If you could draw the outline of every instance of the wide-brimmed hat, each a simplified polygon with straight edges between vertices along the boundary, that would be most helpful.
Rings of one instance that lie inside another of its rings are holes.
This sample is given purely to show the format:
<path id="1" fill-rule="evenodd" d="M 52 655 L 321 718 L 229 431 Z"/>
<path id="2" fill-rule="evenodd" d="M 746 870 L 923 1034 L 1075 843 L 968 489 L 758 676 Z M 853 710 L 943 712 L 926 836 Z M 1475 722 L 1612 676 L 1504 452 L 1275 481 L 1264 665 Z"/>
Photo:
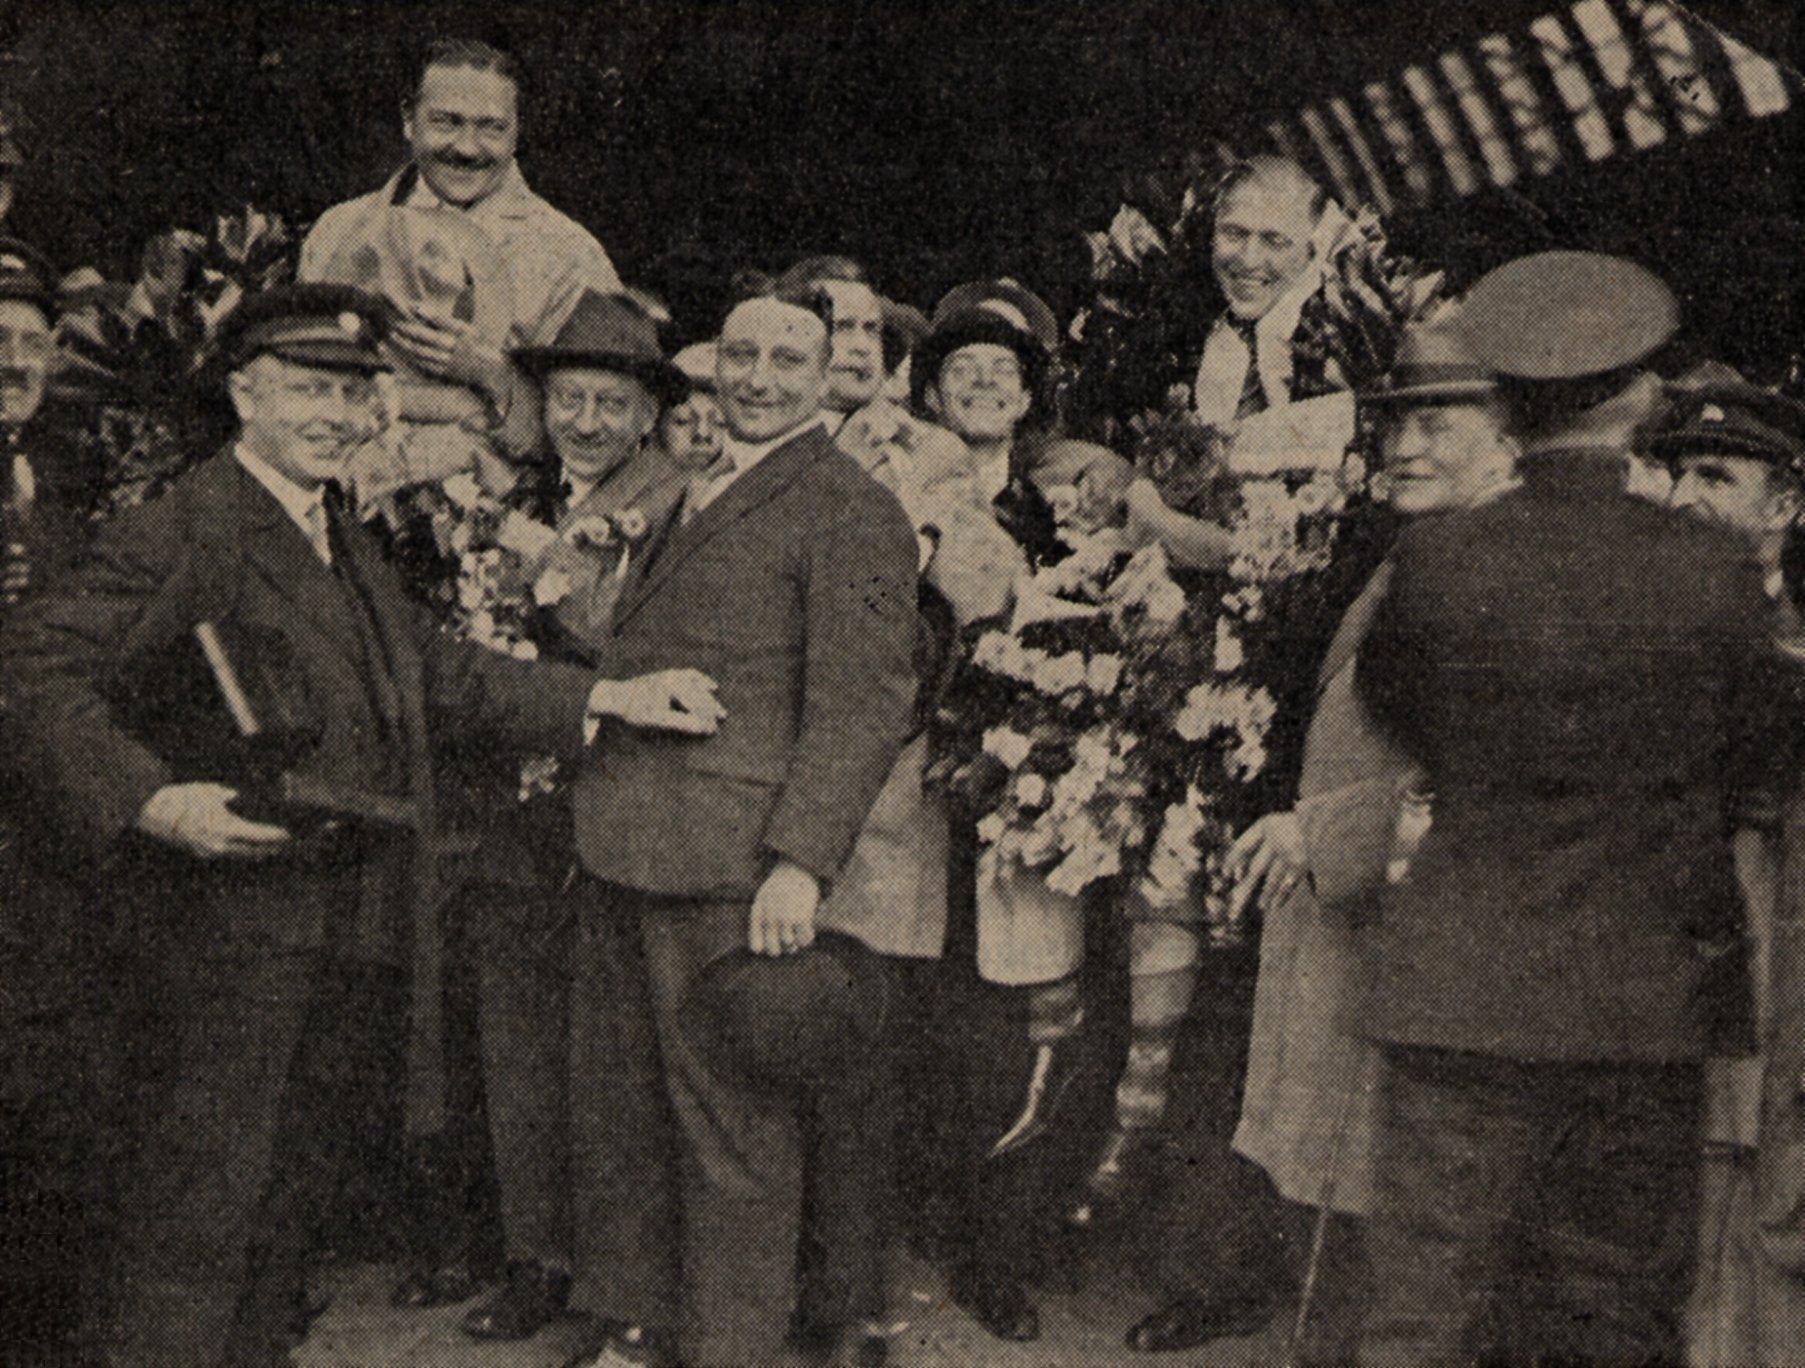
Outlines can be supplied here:
<path id="1" fill-rule="evenodd" d="M 551 343 L 518 349 L 512 354 L 517 363 L 539 378 L 560 367 L 585 367 L 620 372 L 643 382 L 666 405 L 680 402 L 689 392 L 690 379 L 667 359 L 658 340 L 656 325 L 644 310 L 623 296 L 590 290 L 581 297 Z"/>
<path id="2" fill-rule="evenodd" d="M 1392 367 L 1377 385 L 1358 392 L 1357 399 L 1363 405 L 1384 406 L 1457 403 L 1485 399 L 1498 391 L 1498 379 L 1470 354 L 1458 333 L 1445 323 L 1410 325 L 1403 331 Z"/>
<path id="3" fill-rule="evenodd" d="M 1519 258 L 1493 270 L 1473 285 L 1452 324 L 1468 352 L 1483 366 L 1501 377 L 1528 382 L 1573 381 L 1608 375 L 1644 361 L 1672 339 L 1679 326 L 1678 302 L 1669 287 L 1645 268 L 1627 259 L 1592 252 L 1548 251 Z"/>
<path id="4" fill-rule="evenodd" d="M 931 331 L 918 346 L 911 361 L 911 399 L 919 407 L 929 385 L 936 383 L 945 360 L 963 347 L 980 344 L 1000 345 L 1015 351 L 1021 362 L 1025 386 L 1038 395 L 1044 374 L 1057 348 L 1058 332 L 1052 311 L 1039 297 L 1011 280 L 982 280 L 956 286 L 940 299 L 933 312 Z"/>
<path id="5" fill-rule="evenodd" d="M 389 310 L 382 298 L 348 285 L 311 283 L 282 286 L 250 294 L 221 322 L 216 340 L 218 352 L 228 369 L 236 369 L 267 353 L 299 365 L 371 373 L 391 369 L 379 347 L 388 330 Z"/>
<path id="6" fill-rule="evenodd" d="M 1670 426 L 1651 440 L 1652 453 L 1670 462 L 1697 455 L 1727 455 L 1762 461 L 1805 483 L 1805 404 L 1735 377 L 1679 387 L 1675 391 L 1676 405 Z"/>

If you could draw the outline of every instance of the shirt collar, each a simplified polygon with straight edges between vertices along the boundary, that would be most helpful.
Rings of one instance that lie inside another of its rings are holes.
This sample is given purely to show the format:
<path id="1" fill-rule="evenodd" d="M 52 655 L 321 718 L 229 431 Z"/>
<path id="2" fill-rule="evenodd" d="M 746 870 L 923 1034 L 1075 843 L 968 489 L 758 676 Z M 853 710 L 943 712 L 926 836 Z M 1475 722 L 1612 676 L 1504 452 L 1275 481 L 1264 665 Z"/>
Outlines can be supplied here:
<path id="1" fill-rule="evenodd" d="M 311 521 L 315 509 L 323 504 L 324 486 L 309 490 L 290 479 L 247 448 L 243 443 L 237 443 L 233 450 L 234 457 L 277 501 L 295 524 L 311 541 L 314 534 Z"/>

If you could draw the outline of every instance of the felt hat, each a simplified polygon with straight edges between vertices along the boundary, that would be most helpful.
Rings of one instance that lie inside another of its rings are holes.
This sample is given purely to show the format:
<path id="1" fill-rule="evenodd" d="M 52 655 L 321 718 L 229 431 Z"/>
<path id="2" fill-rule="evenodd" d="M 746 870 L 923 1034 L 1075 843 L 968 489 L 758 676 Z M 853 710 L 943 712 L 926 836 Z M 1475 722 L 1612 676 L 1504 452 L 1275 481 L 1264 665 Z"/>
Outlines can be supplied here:
<path id="1" fill-rule="evenodd" d="M 392 368 L 379 349 L 388 327 L 388 307 L 379 297 L 347 285 L 310 283 L 281 286 L 249 295 L 222 321 L 217 338 L 218 350 L 228 368 L 235 369 L 269 353 L 299 365 L 372 373 Z"/>
<path id="2" fill-rule="evenodd" d="M 1677 299 L 1667 285 L 1642 266 L 1623 258 L 1593 252 L 1549 251 L 1518 258 L 1495 269 L 1475 283 L 1451 324 L 1477 363 L 1504 378 L 1531 382 L 1572 381 L 1604 376 L 1642 362 L 1670 341 L 1680 325 Z"/>
<path id="3" fill-rule="evenodd" d="M 689 988 L 680 1007 L 680 1022 L 688 1035 L 715 1066 L 761 1087 L 783 1090 L 804 1086 L 856 1065 L 860 1054 L 882 1027 L 883 1002 L 872 1000 L 871 986 L 877 976 L 864 970 L 874 956 L 860 941 L 838 932 L 822 929 L 808 949 L 781 956 L 758 955 L 742 946 L 711 961 Z"/>
<path id="4" fill-rule="evenodd" d="M 1458 333 L 1445 323 L 1410 325 L 1403 331 L 1392 368 L 1378 384 L 1356 395 L 1362 405 L 1447 404 L 1483 399 L 1497 393 L 1497 378 L 1471 355 Z"/>
<path id="5" fill-rule="evenodd" d="M 691 380 L 667 359 L 658 338 L 656 323 L 644 310 L 622 295 L 588 291 L 583 294 L 550 344 L 517 349 L 512 356 L 524 369 L 541 378 L 559 367 L 583 367 L 620 372 L 641 381 L 666 405 L 679 402 L 687 395 Z"/>

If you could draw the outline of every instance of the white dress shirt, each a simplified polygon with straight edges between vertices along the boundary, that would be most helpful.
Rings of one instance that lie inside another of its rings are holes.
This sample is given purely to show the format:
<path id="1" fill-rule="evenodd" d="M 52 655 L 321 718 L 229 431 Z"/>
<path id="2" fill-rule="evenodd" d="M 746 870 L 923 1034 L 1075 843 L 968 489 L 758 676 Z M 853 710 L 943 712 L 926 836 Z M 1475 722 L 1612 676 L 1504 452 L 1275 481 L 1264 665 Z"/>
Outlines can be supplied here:
<path id="1" fill-rule="evenodd" d="M 323 485 L 310 490 L 294 482 L 241 444 L 234 446 L 234 457 L 277 501 L 313 547 L 323 564 L 330 567 L 332 560 L 327 528 Z"/>

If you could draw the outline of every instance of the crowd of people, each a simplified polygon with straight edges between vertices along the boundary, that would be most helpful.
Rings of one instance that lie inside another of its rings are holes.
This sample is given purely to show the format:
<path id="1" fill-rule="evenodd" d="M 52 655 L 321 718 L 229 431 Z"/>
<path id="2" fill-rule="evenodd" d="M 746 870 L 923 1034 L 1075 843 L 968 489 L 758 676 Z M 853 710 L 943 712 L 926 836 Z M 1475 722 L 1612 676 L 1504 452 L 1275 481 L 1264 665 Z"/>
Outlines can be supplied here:
<path id="1" fill-rule="evenodd" d="M 1538 252 L 1460 285 L 1398 263 L 1295 162 L 1263 153 L 1234 164 L 1199 205 L 1194 249 L 1222 298 L 1154 368 L 1098 378 L 1030 282 L 971 280 L 923 310 L 880 294 L 859 262 L 831 254 L 740 272 L 712 337 L 674 348 L 669 310 L 521 177 L 518 69 L 496 48 L 458 39 L 429 47 L 404 111 L 408 163 L 380 188 L 321 213 L 288 269 L 265 259 L 208 299 L 186 384 L 218 434 L 171 468 L 76 477 L 45 396 L 95 355 L 82 292 L 24 243 L 0 239 L 5 894 L 0 916 L 9 1256 L 75 1305 L 23 1297 L 51 1363 L 284 1364 L 316 1315 L 319 1260 L 416 1199 L 397 1307 L 457 1305 L 473 1341 L 521 1341 L 580 1313 L 580 1365 L 882 1364 L 890 1354 L 892 1252 L 903 1242 L 944 1268 L 953 1300 L 1000 1340 L 1038 1337 L 1037 1290 L 1078 1280 L 1101 1242 L 1127 1231 L 1159 1309 L 1124 1330 L 1131 1351 L 1185 1349 L 1274 1324 L 1299 1363 L 1787 1362 L 1801 1338 L 1797 897 L 1788 874 L 1805 680 L 1805 405 L 1690 351 L 1674 292 L 1637 263 L 1583 251 Z M 1212 750 L 1208 768 L 1159 747 L 1132 785 L 1121 732 L 1173 678 L 1171 733 Z M 156 255 L 122 307 L 151 330 L 169 325 Z M 1116 817 L 1045 835 L 1106 789 Z M 412 1168 L 371 1159 L 405 1129 Z M 1097 759 L 1069 717 L 1119 740 Z"/>

